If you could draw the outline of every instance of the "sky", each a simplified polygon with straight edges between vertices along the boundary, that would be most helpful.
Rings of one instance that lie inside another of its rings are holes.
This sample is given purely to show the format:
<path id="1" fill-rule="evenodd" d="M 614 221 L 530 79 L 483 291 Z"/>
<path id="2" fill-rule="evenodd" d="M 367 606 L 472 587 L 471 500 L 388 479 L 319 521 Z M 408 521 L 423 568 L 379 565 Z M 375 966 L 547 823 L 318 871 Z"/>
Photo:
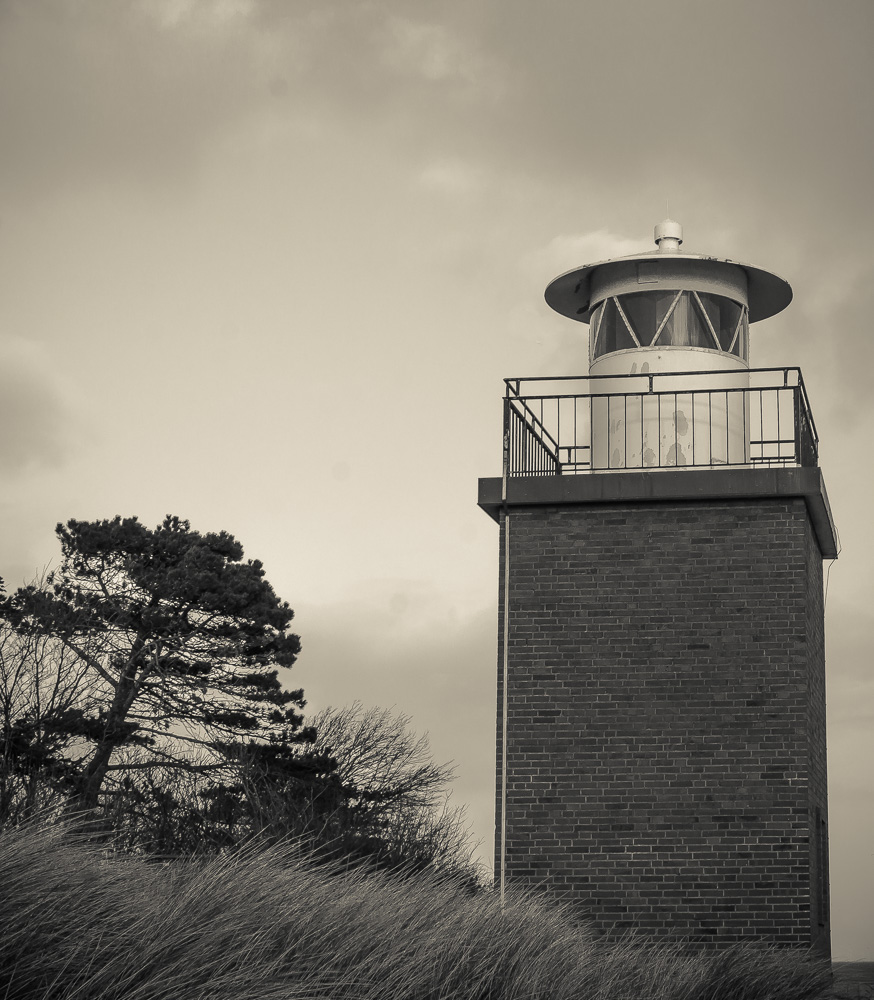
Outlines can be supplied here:
<path id="1" fill-rule="evenodd" d="M 652 227 L 668 214 L 683 224 L 686 250 L 750 262 L 789 279 L 796 297 L 786 312 L 751 328 L 753 366 L 801 365 L 820 437 L 820 457 L 843 551 L 828 573 L 827 636 L 833 947 L 836 959 L 874 958 L 874 687 L 869 638 L 874 535 L 870 528 L 874 278 L 874 61 L 874 7 L 869 0 L 660 0 L 430 0 L 0 0 L 0 576 L 13 588 L 58 561 L 57 521 L 135 515 L 151 526 L 173 512 L 199 529 L 232 531 L 294 610 L 304 649 L 289 681 L 304 688 L 312 710 L 354 702 L 393 708 L 430 736 L 434 756 L 456 762 L 453 802 L 464 805 L 484 859 L 492 844 L 498 528 L 476 505 L 477 478 L 500 475 L 503 377 L 586 373 L 586 328 L 549 311 L 542 292 L 553 276 L 581 264 L 651 248 Z"/>

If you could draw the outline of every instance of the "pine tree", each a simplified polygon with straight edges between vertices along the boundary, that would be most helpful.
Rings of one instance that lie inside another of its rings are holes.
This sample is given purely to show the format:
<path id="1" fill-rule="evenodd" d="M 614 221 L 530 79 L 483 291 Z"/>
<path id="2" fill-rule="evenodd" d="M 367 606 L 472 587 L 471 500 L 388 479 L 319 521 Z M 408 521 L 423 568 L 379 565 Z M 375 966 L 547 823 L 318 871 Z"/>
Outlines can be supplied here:
<path id="1" fill-rule="evenodd" d="M 112 788 L 139 769 L 174 768 L 197 773 L 220 771 L 245 745 L 302 743 L 313 737 L 302 725 L 303 691 L 283 691 L 277 668 L 292 666 L 300 650 L 299 637 L 288 630 L 294 612 L 275 595 L 258 560 L 243 561 L 243 547 L 227 532 L 200 534 L 188 522 L 170 515 L 152 531 L 133 517 L 91 522 L 71 520 L 55 529 L 62 545 L 62 566 L 47 577 L 45 585 L 24 587 L 3 602 L 2 613 L 19 635 L 53 637 L 91 673 L 91 701 L 56 720 L 81 750 L 74 764 L 74 801 L 93 810 Z"/>

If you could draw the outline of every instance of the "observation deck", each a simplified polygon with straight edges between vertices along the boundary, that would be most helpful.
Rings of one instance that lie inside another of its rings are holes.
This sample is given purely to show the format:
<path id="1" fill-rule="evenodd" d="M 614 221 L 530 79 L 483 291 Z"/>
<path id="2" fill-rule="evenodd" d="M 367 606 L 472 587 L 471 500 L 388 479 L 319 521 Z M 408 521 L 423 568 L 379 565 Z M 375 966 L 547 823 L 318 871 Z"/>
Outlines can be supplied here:
<path id="1" fill-rule="evenodd" d="M 738 385 L 734 373 L 723 370 L 505 379 L 506 389 L 504 408 L 505 474 L 509 476 L 562 475 L 636 469 L 817 466 L 818 439 L 800 368 L 746 369 L 745 385 Z"/>
<path id="2" fill-rule="evenodd" d="M 747 369 L 741 385 L 733 373 L 722 370 L 504 379 L 502 477 L 480 479 L 478 504 L 498 522 L 504 509 L 529 505 L 669 501 L 790 496 L 804 498 L 824 558 L 837 558 L 837 537 L 818 460 L 818 435 L 799 367 Z"/>

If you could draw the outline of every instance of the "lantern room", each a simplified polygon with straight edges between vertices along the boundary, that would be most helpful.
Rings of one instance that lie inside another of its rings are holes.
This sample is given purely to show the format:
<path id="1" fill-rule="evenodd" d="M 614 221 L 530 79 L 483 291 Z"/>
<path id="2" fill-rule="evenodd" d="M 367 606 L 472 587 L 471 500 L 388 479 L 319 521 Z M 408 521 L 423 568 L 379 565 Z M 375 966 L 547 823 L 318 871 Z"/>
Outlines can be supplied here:
<path id="1" fill-rule="evenodd" d="M 788 282 L 767 271 L 730 260 L 682 252 L 682 226 L 668 219 L 655 227 L 656 251 L 587 265 L 555 278 L 546 289 L 546 302 L 560 314 L 589 325 L 590 374 L 634 374 L 645 364 L 650 371 L 736 370 L 749 367 L 749 324 L 777 314 L 791 302 L 792 292 Z"/>
<path id="2" fill-rule="evenodd" d="M 545 291 L 546 302 L 558 313 L 589 326 L 589 374 L 575 381 L 572 431 L 568 395 L 527 396 L 528 428 L 543 444 L 535 456 L 541 467 L 551 449 L 559 472 L 783 464 L 800 460 L 805 419 L 797 404 L 804 397 L 799 374 L 790 385 L 788 373 L 750 369 L 750 325 L 781 312 L 793 298 L 787 281 L 760 268 L 722 258 L 682 251 L 682 227 L 670 219 L 655 227 L 656 250 L 584 266 L 553 279 Z"/>

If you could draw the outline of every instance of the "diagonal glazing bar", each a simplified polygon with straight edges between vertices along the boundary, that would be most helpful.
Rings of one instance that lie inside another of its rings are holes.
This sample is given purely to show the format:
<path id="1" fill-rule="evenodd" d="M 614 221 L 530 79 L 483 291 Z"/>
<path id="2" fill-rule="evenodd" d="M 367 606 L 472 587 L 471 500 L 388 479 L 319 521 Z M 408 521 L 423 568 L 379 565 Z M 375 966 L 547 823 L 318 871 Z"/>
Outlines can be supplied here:
<path id="1" fill-rule="evenodd" d="M 709 331 L 715 347 L 718 350 L 722 350 L 717 333 L 709 316 L 697 292 L 693 290 L 692 294 L 699 311 L 701 317 L 703 317 L 706 326 Z"/>
<path id="2" fill-rule="evenodd" d="M 626 314 L 618 297 L 613 297 L 613 301 L 615 304 L 619 313 L 623 320 L 637 347 L 641 347 L 641 343 Z"/>
<path id="3" fill-rule="evenodd" d="M 674 311 L 676 306 L 683 294 L 682 290 L 676 294 L 669 307 L 664 317 L 658 326 L 651 343 L 654 346 L 657 342 L 660 335 Z"/>
<path id="4" fill-rule="evenodd" d="M 747 307 L 743 306 L 740 313 L 733 337 L 728 349 L 728 353 L 733 353 L 736 344 L 746 316 L 746 311 Z"/>

